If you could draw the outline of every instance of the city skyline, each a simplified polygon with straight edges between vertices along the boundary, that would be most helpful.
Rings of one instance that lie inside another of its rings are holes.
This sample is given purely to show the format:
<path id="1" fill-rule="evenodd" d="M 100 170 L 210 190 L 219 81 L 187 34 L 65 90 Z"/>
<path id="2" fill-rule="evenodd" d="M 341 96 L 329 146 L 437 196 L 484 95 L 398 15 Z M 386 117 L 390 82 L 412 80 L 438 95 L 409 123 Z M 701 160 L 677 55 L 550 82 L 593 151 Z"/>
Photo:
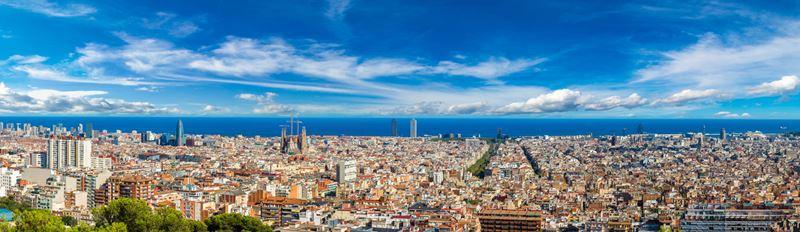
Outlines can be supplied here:
<path id="1" fill-rule="evenodd" d="M 412 2 L 339 0 L 319 1 L 220 2 L 173 2 L 157 5 L 126 1 L 100 2 L 76 1 L 61 2 L 0 0 L 0 111 L 5 115 L 251 116 L 256 117 L 278 117 L 296 113 L 305 117 L 349 117 L 354 116 L 419 117 L 622 118 L 655 118 L 800 119 L 800 103 L 796 100 L 800 57 L 795 44 L 800 38 L 797 2 L 744 3 L 740 2 L 701 2 L 694 4 L 675 2 L 546 3 L 527 1 L 491 2 L 472 1 Z"/>

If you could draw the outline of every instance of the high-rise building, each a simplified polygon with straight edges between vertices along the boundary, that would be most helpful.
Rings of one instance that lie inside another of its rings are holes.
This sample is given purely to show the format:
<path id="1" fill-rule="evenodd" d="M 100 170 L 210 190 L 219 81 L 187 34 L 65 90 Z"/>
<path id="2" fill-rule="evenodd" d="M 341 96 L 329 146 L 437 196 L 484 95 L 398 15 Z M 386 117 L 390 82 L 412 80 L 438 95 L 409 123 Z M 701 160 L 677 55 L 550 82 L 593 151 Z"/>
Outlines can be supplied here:
<path id="1" fill-rule="evenodd" d="M 177 125 L 176 132 L 175 145 L 178 146 L 184 146 L 185 142 L 184 130 L 182 120 L 179 119 Z"/>
<path id="2" fill-rule="evenodd" d="M 87 123 L 87 127 L 85 133 L 87 138 L 94 138 L 94 132 L 92 123 Z"/>
<path id="3" fill-rule="evenodd" d="M 141 143 L 146 143 L 151 142 L 155 140 L 155 134 L 154 134 L 150 131 L 146 131 L 141 133 Z"/>
<path id="4" fill-rule="evenodd" d="M 86 140 L 81 137 L 74 137 L 70 136 L 66 137 L 58 136 L 60 137 L 51 136 L 47 144 L 47 166 L 49 169 L 60 170 L 71 167 L 78 168 L 92 168 L 92 159 L 91 155 L 92 151 L 92 145 L 90 140 Z"/>
<path id="5" fill-rule="evenodd" d="M 415 138 L 413 137 L 417 137 L 417 121 L 415 119 L 411 119 L 410 122 L 410 137 Z"/>
<path id="6" fill-rule="evenodd" d="M 337 180 L 340 184 L 345 183 L 349 183 L 356 180 L 357 176 L 357 165 L 355 160 L 340 160 L 337 165 Z"/>
<path id="7" fill-rule="evenodd" d="M 175 139 L 174 141 L 174 136 L 168 133 L 163 133 L 159 139 L 159 145 L 165 146 L 174 145 Z"/>
<path id="8" fill-rule="evenodd" d="M 392 119 L 391 122 L 391 136 L 396 137 L 398 136 L 397 120 L 396 119 Z"/>
<path id="9" fill-rule="evenodd" d="M 727 138 L 726 130 L 725 128 L 721 128 L 720 133 L 720 139 L 724 142 Z"/>

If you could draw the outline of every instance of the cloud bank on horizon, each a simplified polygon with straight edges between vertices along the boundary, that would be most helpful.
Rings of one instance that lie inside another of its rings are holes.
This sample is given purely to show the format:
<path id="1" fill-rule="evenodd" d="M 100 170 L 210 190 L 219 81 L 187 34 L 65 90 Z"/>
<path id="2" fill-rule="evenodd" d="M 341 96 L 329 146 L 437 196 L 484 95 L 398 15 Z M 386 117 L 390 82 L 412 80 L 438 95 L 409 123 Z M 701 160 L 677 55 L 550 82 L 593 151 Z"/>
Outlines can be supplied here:
<path id="1" fill-rule="evenodd" d="M 800 102 L 797 98 L 800 70 L 800 5 L 792 2 L 732 2 L 711 1 L 691 4 L 675 1 L 614 3 L 580 2 L 571 3 L 456 1 L 394 1 L 326 0 L 251 2 L 229 1 L 222 5 L 203 2 L 171 2 L 155 6 L 134 1 L 103 2 L 35 0 L 31 1 L 0 0 L 0 114 L 196 115 L 351 115 L 483 117 L 490 116 L 604 118 L 800 118 Z"/>

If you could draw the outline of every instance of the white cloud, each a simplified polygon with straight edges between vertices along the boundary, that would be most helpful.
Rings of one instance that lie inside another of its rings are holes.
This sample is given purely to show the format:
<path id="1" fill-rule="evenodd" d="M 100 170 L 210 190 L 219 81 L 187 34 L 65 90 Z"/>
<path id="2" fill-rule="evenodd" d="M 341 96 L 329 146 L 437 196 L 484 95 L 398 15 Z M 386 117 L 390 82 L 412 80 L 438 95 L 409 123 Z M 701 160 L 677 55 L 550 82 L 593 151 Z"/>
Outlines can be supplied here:
<path id="1" fill-rule="evenodd" d="M 188 20 L 174 20 L 178 16 L 172 13 L 162 12 L 157 12 L 155 18 L 148 18 L 142 19 L 142 26 L 145 28 L 155 30 L 162 30 L 167 32 L 172 36 L 181 38 L 192 34 L 200 30 L 200 27 L 193 22 Z"/>
<path id="2" fill-rule="evenodd" d="M 230 112 L 230 109 L 226 107 L 217 106 L 213 105 L 206 105 L 202 108 L 202 112 L 205 113 L 225 113 Z"/>
<path id="3" fill-rule="evenodd" d="M 20 91 L 9 88 L 4 83 L 0 82 L 0 110 L 5 112 L 22 113 L 96 113 L 119 114 L 173 114 L 181 112 L 176 108 L 172 107 L 159 107 L 153 104 L 146 102 L 127 101 L 119 99 L 114 99 L 99 97 L 98 96 L 108 94 L 104 91 L 62 91 L 50 89 L 38 89 L 27 91 Z"/>
<path id="4" fill-rule="evenodd" d="M 773 77 L 789 73 L 800 73 L 800 55 L 800 34 L 797 30 L 791 29 L 786 34 L 778 34 L 769 39 L 748 43 L 743 43 L 738 40 L 724 41 L 717 35 L 709 34 L 702 37 L 696 44 L 681 50 L 661 53 L 665 60 L 657 64 L 638 71 L 634 83 L 654 83 L 666 86 L 680 86 L 698 88 L 713 88 L 737 91 L 743 91 L 747 87 L 768 81 Z"/>
<path id="5" fill-rule="evenodd" d="M 171 70 L 176 68 L 185 67 L 188 61 L 198 58 L 201 56 L 190 50 L 174 48 L 173 44 L 164 40 L 152 39 L 143 39 L 131 36 L 124 33 L 115 33 L 128 44 L 118 48 L 116 48 L 91 43 L 84 47 L 76 50 L 81 55 L 75 63 L 85 68 L 98 68 L 102 65 L 119 65 L 137 73 L 147 74 L 157 71 Z"/>
<path id="6" fill-rule="evenodd" d="M 96 84 L 122 85 L 125 86 L 152 85 L 157 85 L 160 83 L 141 81 L 135 78 L 109 77 L 98 78 L 98 79 L 93 78 L 81 77 L 69 75 L 61 71 L 47 68 L 32 66 L 15 66 L 10 69 L 12 70 L 23 73 L 29 78 L 53 81 L 77 83 Z"/>
<path id="7" fill-rule="evenodd" d="M 327 0 L 328 6 L 327 5 L 327 10 L 325 12 L 325 16 L 332 20 L 341 20 L 344 16 L 346 11 L 349 9 L 350 5 L 350 0 Z"/>
<path id="8" fill-rule="evenodd" d="M 222 75 L 243 76 L 253 76 L 280 73 L 291 73 L 322 78 L 342 83 L 363 85 L 361 80 L 387 76 L 444 74 L 449 75 L 461 75 L 487 79 L 491 79 L 525 70 L 544 61 L 544 59 L 526 59 L 510 60 L 506 58 L 493 58 L 472 66 L 448 61 L 444 61 L 435 66 L 428 66 L 404 59 L 390 58 L 378 58 L 366 59 L 354 56 L 345 55 L 343 51 L 330 46 L 314 44 L 305 49 L 299 49 L 280 39 L 275 39 L 264 41 L 245 38 L 230 37 L 227 41 L 223 43 L 207 57 L 191 61 L 188 65 L 195 69 L 212 72 Z"/>
<path id="9" fill-rule="evenodd" d="M 490 106 L 485 102 L 479 102 L 467 103 L 448 105 L 441 101 L 421 101 L 413 104 L 400 106 L 390 109 L 380 109 L 377 113 L 387 115 L 443 115 L 466 114 L 472 114 L 487 113 Z"/>
<path id="10" fill-rule="evenodd" d="M 43 62 L 47 60 L 48 58 L 43 56 L 35 55 L 28 56 L 20 55 L 12 55 L 4 61 L 0 61 L 0 65 L 3 65 L 11 63 L 18 64 L 34 64 Z"/>
<path id="11" fill-rule="evenodd" d="M 15 8 L 29 11 L 54 17 L 75 17 L 88 15 L 97 12 L 97 9 L 91 6 L 83 4 L 63 4 L 53 3 L 46 0 L 0 0 L 0 5 L 4 5 Z"/>
<path id="12" fill-rule="evenodd" d="M 576 110 L 580 105 L 579 100 L 581 96 L 581 92 L 568 89 L 560 89 L 549 93 L 544 94 L 531 98 L 524 102 L 515 102 L 504 106 L 495 110 L 496 113 L 507 114 L 540 113 L 560 112 Z"/>
<path id="13" fill-rule="evenodd" d="M 457 63 L 450 61 L 442 61 L 436 66 L 431 68 L 433 73 L 439 73 L 451 75 L 470 76 L 485 79 L 494 79 L 499 77 L 526 70 L 547 60 L 542 58 L 536 59 L 526 59 L 510 60 L 506 58 L 499 58 L 493 57 L 488 60 L 479 63 L 473 66 Z"/>
<path id="14" fill-rule="evenodd" d="M 721 92 L 715 89 L 695 90 L 690 89 L 686 89 L 671 95 L 667 97 L 654 102 L 654 104 L 662 103 L 673 104 L 682 104 L 687 102 L 717 97 L 721 96 Z"/>
<path id="15" fill-rule="evenodd" d="M 471 114 L 484 112 L 488 109 L 489 105 L 485 102 L 475 102 L 473 103 L 468 103 L 452 105 L 447 108 L 446 112 L 449 114 Z"/>
<path id="16" fill-rule="evenodd" d="M 797 76 L 791 75 L 793 76 L 785 76 L 781 77 L 781 79 L 769 82 L 766 82 L 751 88 L 747 91 L 749 95 L 781 95 L 790 93 L 795 91 L 798 89 L 798 85 L 800 85 L 800 80 Z"/>
<path id="17" fill-rule="evenodd" d="M 138 91 L 147 92 L 149 92 L 153 93 L 158 92 L 158 87 L 152 86 L 143 86 L 135 89 Z"/>
<path id="18" fill-rule="evenodd" d="M 597 102 L 589 103 L 584 104 L 583 107 L 588 110 L 600 111 L 613 109 L 618 107 L 633 108 L 641 106 L 647 104 L 647 99 L 642 98 L 641 96 L 636 93 L 634 93 L 623 99 L 618 96 L 613 96 L 601 99 Z"/>
<path id="19" fill-rule="evenodd" d="M 78 56 L 71 62 L 48 65 L 43 64 L 29 65 L 18 64 L 10 69 L 34 78 L 66 82 L 124 85 L 170 85 L 193 84 L 199 82 L 211 82 L 237 84 L 297 90 L 369 95 L 392 98 L 399 92 L 418 88 L 372 81 L 375 77 L 442 75 L 462 75 L 488 79 L 496 78 L 525 70 L 545 59 L 522 59 L 512 60 L 502 57 L 491 58 L 473 65 L 463 64 L 447 61 L 434 65 L 427 65 L 420 62 L 399 58 L 387 58 L 383 57 L 367 58 L 348 55 L 336 45 L 309 42 L 300 47 L 296 47 L 279 38 L 264 40 L 230 37 L 210 50 L 206 47 L 196 50 L 178 48 L 168 41 L 149 38 L 139 38 L 123 33 L 114 33 L 127 44 L 117 47 L 93 43 L 77 49 Z M 268 76 L 285 73 L 294 74 L 324 81 L 310 80 L 279 81 Z M 156 20 L 149 23 L 155 25 L 164 24 Z"/>
<path id="20" fill-rule="evenodd" d="M 742 113 L 740 114 L 732 113 L 728 111 L 721 111 L 714 114 L 714 115 L 718 117 L 729 118 L 749 118 L 751 114 L 747 113 Z"/>
<path id="21" fill-rule="evenodd" d="M 256 103 L 256 105 L 253 110 L 253 113 L 260 114 L 287 114 L 295 111 L 292 107 L 276 103 L 274 99 L 278 94 L 271 92 L 267 92 L 262 95 L 258 95 L 249 93 L 244 93 L 236 95 L 236 98 L 243 100 L 252 101 Z"/>

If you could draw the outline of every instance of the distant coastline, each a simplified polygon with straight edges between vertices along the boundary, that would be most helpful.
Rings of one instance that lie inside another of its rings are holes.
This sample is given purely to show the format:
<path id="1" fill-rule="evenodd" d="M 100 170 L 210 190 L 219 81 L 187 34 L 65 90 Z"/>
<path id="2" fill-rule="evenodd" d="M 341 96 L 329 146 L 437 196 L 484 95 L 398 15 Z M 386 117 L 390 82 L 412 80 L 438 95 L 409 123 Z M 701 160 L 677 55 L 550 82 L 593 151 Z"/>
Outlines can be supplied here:
<path id="1" fill-rule="evenodd" d="M 418 135 L 439 135 L 460 134 L 464 137 L 496 137 L 498 127 L 507 136 L 572 135 L 620 135 L 636 133 L 640 124 L 645 133 L 673 134 L 678 133 L 694 133 L 701 132 L 704 125 L 706 134 L 716 134 L 724 127 L 728 133 L 742 133 L 752 131 L 760 131 L 764 133 L 782 133 L 800 131 L 800 120 L 774 119 L 754 119 L 740 120 L 718 119 L 533 119 L 511 118 L 416 118 L 419 124 Z M 79 123 L 86 125 L 90 122 L 95 130 L 114 132 L 119 129 L 124 132 L 137 131 L 150 131 L 158 133 L 173 132 L 178 118 L 183 120 L 187 134 L 216 134 L 230 136 L 242 135 L 247 136 L 280 136 L 280 125 L 287 124 L 288 118 L 270 117 L 266 118 L 244 117 L 149 117 L 97 116 L 83 117 L 67 116 L 63 117 L 51 116 L 0 116 L 0 123 L 29 123 L 35 126 L 50 126 L 61 123 L 65 127 L 77 127 Z M 310 135 L 381 136 L 391 136 L 391 117 L 380 118 L 364 117 L 347 118 L 341 117 L 309 117 L 300 119 Z M 399 136 L 409 136 L 409 117 L 397 117 Z"/>

